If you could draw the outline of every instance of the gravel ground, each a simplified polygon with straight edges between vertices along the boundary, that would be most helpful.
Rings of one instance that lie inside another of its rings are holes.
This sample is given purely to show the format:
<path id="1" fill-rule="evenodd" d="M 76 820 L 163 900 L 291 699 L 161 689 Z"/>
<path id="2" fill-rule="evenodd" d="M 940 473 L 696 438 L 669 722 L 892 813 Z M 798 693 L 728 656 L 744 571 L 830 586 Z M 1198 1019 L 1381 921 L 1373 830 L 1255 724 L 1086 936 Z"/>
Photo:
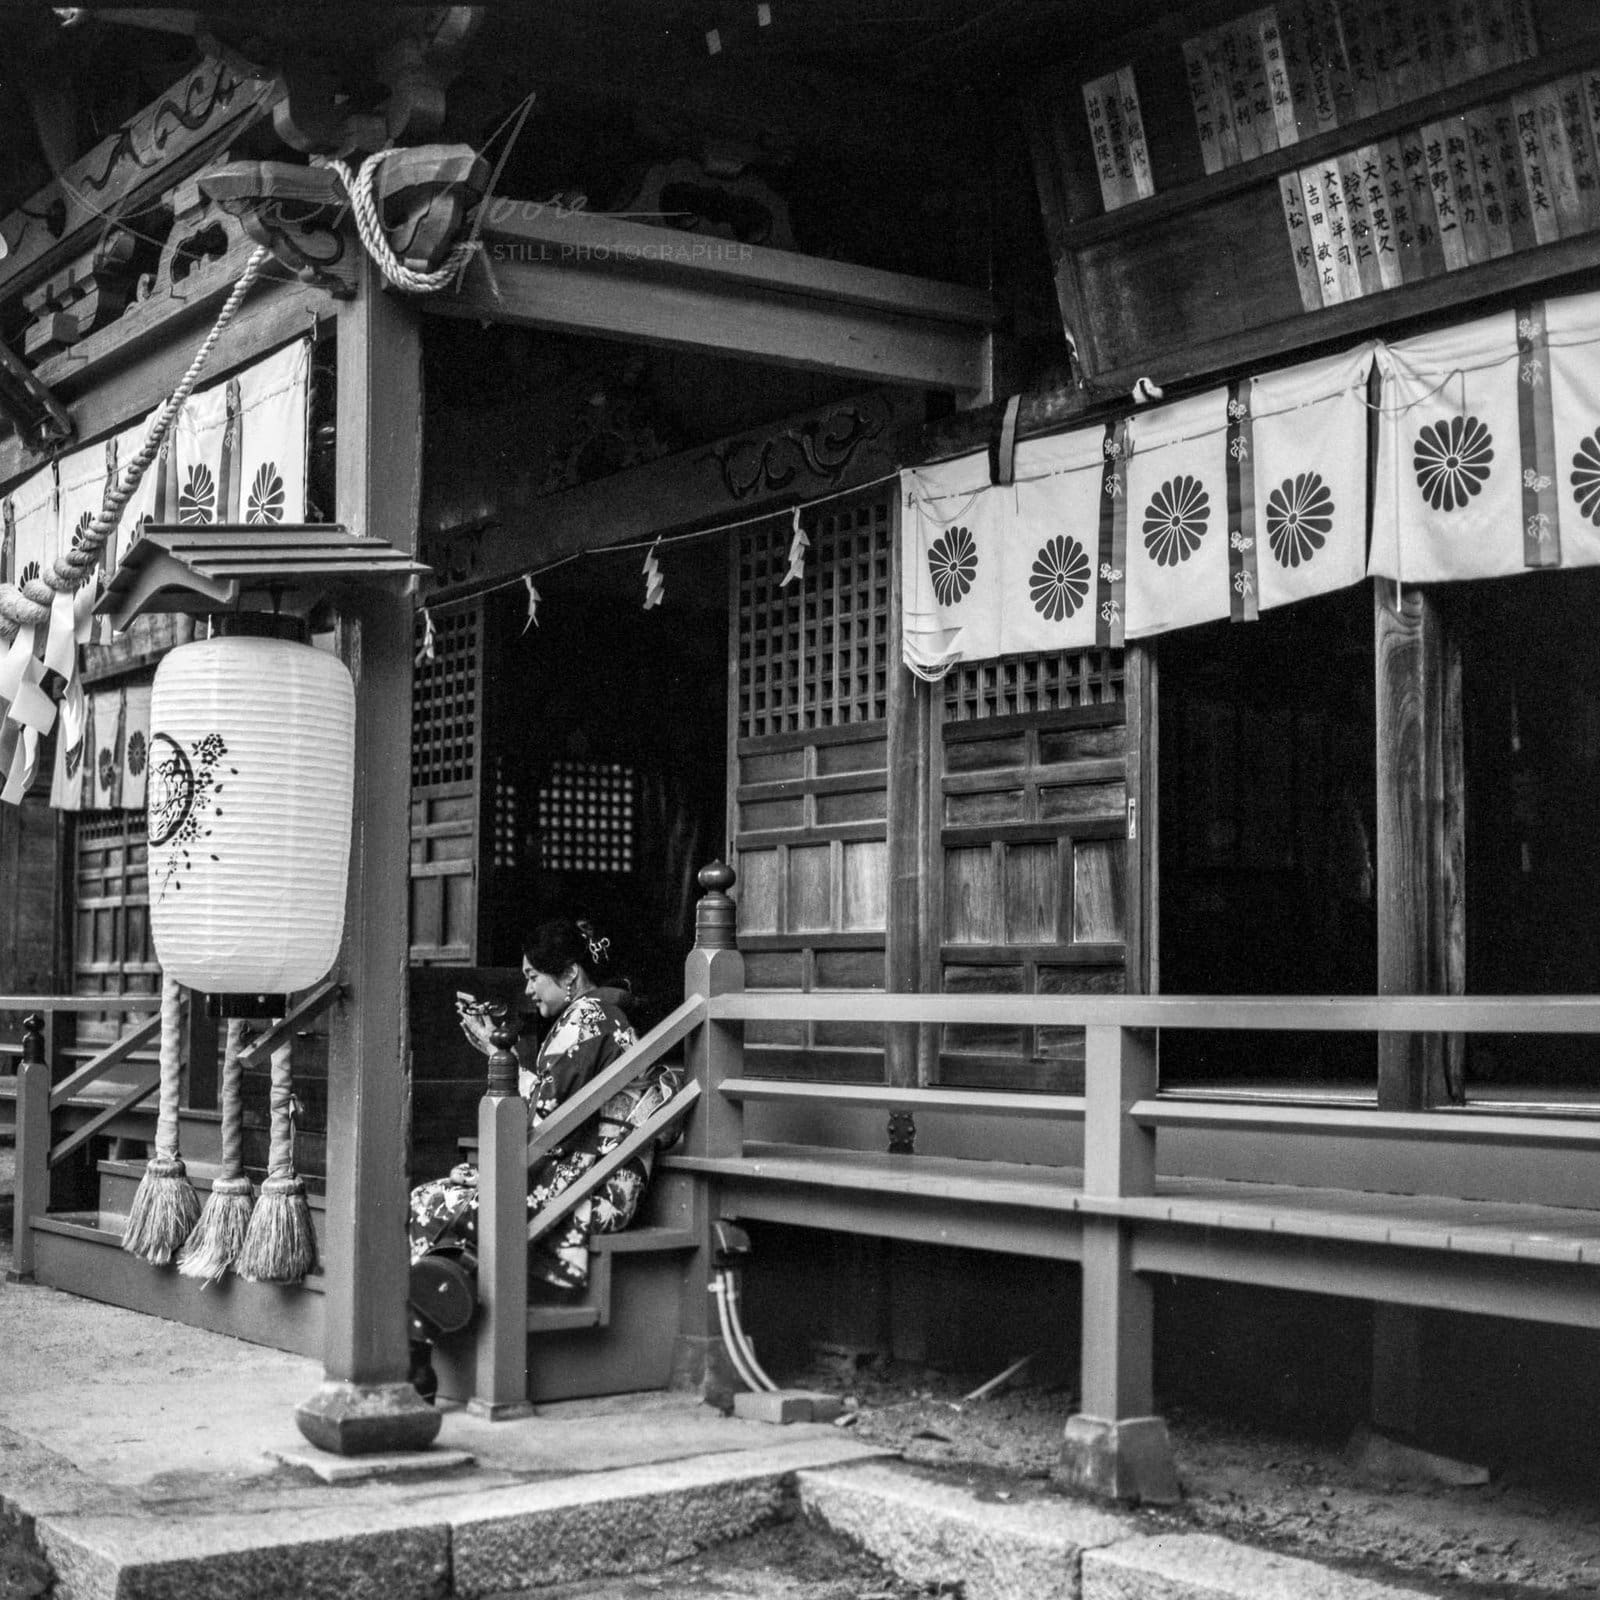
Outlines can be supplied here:
<path id="1" fill-rule="evenodd" d="M 1475 1489 L 1372 1482 L 1357 1474 L 1341 1451 L 1294 1437 L 1243 1427 L 1213 1417 L 1168 1413 L 1184 1494 L 1180 1508 L 1151 1516 L 1152 1523 L 1206 1531 L 1357 1569 L 1382 1569 L 1449 1586 L 1463 1580 L 1500 1587 L 1509 1596 L 1600 1594 L 1600 1484 L 1541 1482 L 1507 1476 Z M 826 1360 L 797 1382 L 847 1395 L 848 1424 L 859 1438 L 900 1449 L 908 1460 L 982 1484 L 986 1493 L 1022 1498 L 1050 1492 L 1048 1480 L 1075 1397 L 1066 1389 L 1018 1385 L 975 1403 L 961 1398 L 991 1374 L 948 1375 L 917 1369 L 871 1367 L 844 1373 Z"/>

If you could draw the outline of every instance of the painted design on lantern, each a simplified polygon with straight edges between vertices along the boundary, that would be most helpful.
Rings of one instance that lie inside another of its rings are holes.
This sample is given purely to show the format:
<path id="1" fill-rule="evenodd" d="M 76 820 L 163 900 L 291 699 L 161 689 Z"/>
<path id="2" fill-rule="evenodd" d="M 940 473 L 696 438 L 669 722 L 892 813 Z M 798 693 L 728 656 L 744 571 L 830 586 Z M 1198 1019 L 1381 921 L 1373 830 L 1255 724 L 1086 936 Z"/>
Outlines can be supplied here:
<path id="1" fill-rule="evenodd" d="M 209 468 L 202 462 L 191 467 L 178 499 L 179 522 L 186 525 L 208 524 L 214 521 L 215 481 Z"/>
<path id="2" fill-rule="evenodd" d="M 1040 550 L 1032 566 L 1029 586 L 1031 600 L 1036 610 L 1050 622 L 1067 620 L 1079 610 L 1087 594 L 1091 567 L 1085 552 L 1077 540 L 1067 536 L 1058 535 L 1050 539 Z"/>
<path id="3" fill-rule="evenodd" d="M 1295 568 L 1310 561 L 1325 544 L 1333 525 L 1334 502 L 1327 485 L 1318 473 L 1308 472 L 1286 479 L 1269 495 L 1266 512 L 1267 534 L 1270 550 L 1281 567 Z"/>
<path id="4" fill-rule="evenodd" d="M 970 531 L 965 526 L 955 526 L 939 537 L 930 548 L 928 558 L 930 573 L 936 597 L 941 606 L 955 605 L 966 596 L 975 577 L 978 561 L 976 545 Z"/>
<path id="5" fill-rule="evenodd" d="M 127 770 L 135 777 L 139 776 L 144 770 L 146 758 L 146 744 L 144 732 L 136 730 L 129 735 L 127 751 Z"/>
<path id="6" fill-rule="evenodd" d="M 1198 479 L 1189 474 L 1181 474 L 1162 485 L 1153 496 L 1143 522 L 1144 543 L 1149 554 L 1159 566 L 1175 566 L 1188 559 L 1200 545 L 1206 530 L 1209 513 L 1209 495 Z"/>
<path id="7" fill-rule="evenodd" d="M 250 524 L 271 524 L 283 521 L 286 498 L 284 483 L 273 462 L 262 463 L 255 476 L 247 500 L 246 522 Z"/>
<path id="8" fill-rule="evenodd" d="M 1419 488 L 1432 509 L 1450 512 L 1465 508 L 1471 498 L 1479 493 L 1490 475 L 1494 452 L 1491 433 L 1475 416 L 1449 418 L 1421 429 L 1414 447 L 1414 469 Z"/>
<path id="9" fill-rule="evenodd" d="M 203 735 L 187 753 L 179 742 L 164 732 L 151 733 L 147 803 L 149 844 L 153 847 L 170 846 L 156 900 L 160 902 L 169 886 L 181 891 L 181 872 L 192 866 L 192 854 L 210 836 L 212 820 L 224 813 L 216 801 L 224 786 L 219 766 L 228 749 L 220 734 Z M 228 767 L 225 774 L 236 775 L 237 769 Z"/>
<path id="10" fill-rule="evenodd" d="M 1580 512 L 1594 524 L 1600 525 L 1600 428 L 1583 440 L 1572 459 L 1571 484 Z"/>

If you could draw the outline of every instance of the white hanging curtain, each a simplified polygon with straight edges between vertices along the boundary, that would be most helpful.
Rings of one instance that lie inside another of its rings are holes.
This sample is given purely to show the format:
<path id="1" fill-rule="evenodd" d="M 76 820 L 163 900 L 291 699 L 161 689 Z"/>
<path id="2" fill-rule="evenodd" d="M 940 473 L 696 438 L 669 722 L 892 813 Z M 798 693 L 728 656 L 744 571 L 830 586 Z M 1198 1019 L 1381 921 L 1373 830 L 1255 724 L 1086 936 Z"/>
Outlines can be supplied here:
<path id="1" fill-rule="evenodd" d="M 1228 508 L 1229 390 L 1218 389 L 1128 418 L 1126 638 L 1135 639 L 1231 615 Z"/>
<path id="2" fill-rule="evenodd" d="M 1411 584 L 1510 575 L 1527 569 L 1519 414 L 1520 365 L 1516 313 L 1509 312 L 1378 349 L 1382 387 L 1370 572 Z M 1537 484 L 1541 463 L 1527 462 Z"/>
<path id="3" fill-rule="evenodd" d="M 264 525 L 304 519 L 310 343 L 302 339 L 231 378 L 193 396 L 123 512 L 115 538 L 106 546 L 106 569 L 112 571 L 149 523 L 234 521 Z M 45 660 L 37 661 L 31 637 L 18 656 L 34 660 L 33 671 L 52 666 L 65 677 L 51 803 L 62 810 L 142 809 L 145 803 L 149 708 L 149 687 L 109 687 L 85 692 L 76 671 L 76 644 L 88 641 L 94 585 L 86 585 L 52 622 Z M 10 496 L 15 552 L 7 577 L 52 560 L 101 507 L 112 457 L 121 471 L 140 449 L 156 416 L 154 411 L 107 441 L 85 448 L 34 475 Z M 21 748 L 0 751 L 7 763 L 21 762 Z"/>
<path id="4" fill-rule="evenodd" d="M 1240 552 L 1239 570 L 1253 570 L 1258 607 L 1263 610 L 1358 584 L 1365 576 L 1368 499 L 1368 384 L 1375 348 L 1368 343 L 1355 351 L 1251 380 L 1247 419 L 1248 463 L 1253 490 L 1253 547 Z"/>
<path id="5" fill-rule="evenodd" d="M 903 658 L 920 677 L 938 678 L 955 663 L 1012 654 L 1074 649 L 1094 644 L 1101 579 L 1097 571 L 1103 460 L 1101 429 L 1020 442 L 1015 450 L 1013 484 L 992 486 L 987 452 L 902 474 L 906 513 L 902 527 L 903 601 Z"/>
<path id="6" fill-rule="evenodd" d="M 265 524 L 304 520 L 309 341 L 299 341 L 232 378 L 193 395 L 177 420 L 174 470 L 175 490 L 161 520 L 195 524 L 223 522 Z"/>

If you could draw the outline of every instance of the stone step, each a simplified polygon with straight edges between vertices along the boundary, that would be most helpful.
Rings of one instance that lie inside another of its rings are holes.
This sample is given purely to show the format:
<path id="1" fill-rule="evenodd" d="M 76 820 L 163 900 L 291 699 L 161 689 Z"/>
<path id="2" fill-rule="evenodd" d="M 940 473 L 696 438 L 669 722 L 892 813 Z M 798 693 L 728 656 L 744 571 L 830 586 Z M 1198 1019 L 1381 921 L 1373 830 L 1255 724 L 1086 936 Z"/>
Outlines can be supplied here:
<path id="1" fill-rule="evenodd" d="M 905 1463 L 868 1463 L 799 1473 L 798 1492 L 803 1515 L 870 1552 L 911 1583 L 951 1587 L 970 1600 L 1148 1600 L 1420 1600 L 1438 1590 L 1422 1581 L 1362 1576 L 1200 1532 L 1161 1532 L 1154 1521 L 1052 1491 L 1043 1484 L 1014 1484 L 999 1499 L 992 1484 L 975 1486 Z M 1450 1591 L 1463 1597 L 1500 1592 L 1469 1584 Z"/>
<path id="2" fill-rule="evenodd" d="M 841 1436 L 816 1437 L 775 1437 L 771 1445 L 525 1482 L 488 1484 L 446 1474 L 383 1501 L 350 1489 L 295 1505 L 208 1506 L 177 1516 L 132 1517 L 124 1505 L 36 1516 L 36 1544 L 56 1575 L 56 1600 L 213 1600 L 220 1595 L 249 1595 L 254 1600 L 298 1600 L 307 1595 L 338 1595 L 344 1600 L 434 1600 L 498 1595 L 591 1579 L 652 1572 L 715 1545 L 732 1541 L 793 1514 L 795 1472 L 865 1458 L 872 1452 Z"/>

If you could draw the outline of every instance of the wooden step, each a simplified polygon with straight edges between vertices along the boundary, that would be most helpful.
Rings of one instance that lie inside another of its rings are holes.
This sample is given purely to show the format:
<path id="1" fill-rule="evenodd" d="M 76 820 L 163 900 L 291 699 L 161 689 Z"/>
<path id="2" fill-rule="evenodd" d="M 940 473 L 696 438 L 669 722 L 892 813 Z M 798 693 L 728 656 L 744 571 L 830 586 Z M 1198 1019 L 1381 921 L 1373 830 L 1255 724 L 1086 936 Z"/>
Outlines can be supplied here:
<path id="1" fill-rule="evenodd" d="M 34 1218 L 35 1279 L 44 1286 L 320 1360 L 323 1352 L 323 1277 L 316 1273 L 294 1287 L 244 1282 L 230 1275 L 215 1285 L 182 1276 L 172 1267 L 154 1267 L 120 1249 L 123 1218 L 111 1213 L 66 1213 Z"/>
<path id="2" fill-rule="evenodd" d="M 689 1282 L 698 1237 L 682 1223 L 638 1226 L 617 1234 L 597 1235 L 592 1242 L 589 1282 L 583 1296 L 572 1304 L 533 1304 L 528 1310 L 530 1399 L 537 1403 L 668 1388 L 683 1296 Z M 443 1395 L 465 1399 L 472 1391 L 475 1366 L 471 1333 L 444 1341 L 434 1357 Z"/>

